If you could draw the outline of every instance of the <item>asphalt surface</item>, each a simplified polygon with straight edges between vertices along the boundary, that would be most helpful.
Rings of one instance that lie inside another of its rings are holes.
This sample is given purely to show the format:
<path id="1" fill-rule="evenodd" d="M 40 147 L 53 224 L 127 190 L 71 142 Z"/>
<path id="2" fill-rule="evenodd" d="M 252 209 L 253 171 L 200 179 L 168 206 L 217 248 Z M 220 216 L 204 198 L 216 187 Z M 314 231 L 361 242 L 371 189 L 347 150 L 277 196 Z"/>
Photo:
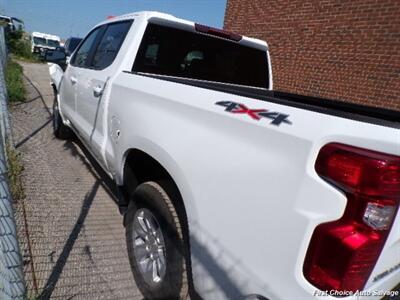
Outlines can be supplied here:
<path id="1" fill-rule="evenodd" d="M 11 107 L 11 116 L 13 137 L 17 150 L 21 152 L 24 166 L 23 177 L 26 198 L 15 203 L 17 227 L 24 264 L 24 271 L 28 288 L 28 298 L 52 299 L 143 299 L 137 288 L 130 270 L 125 241 L 125 232 L 112 189 L 112 184 L 77 141 L 62 141 L 55 138 L 52 133 L 51 117 L 53 100 L 53 93 L 49 83 L 48 64 L 35 64 L 21 63 L 24 68 L 27 97 L 26 102 Z"/>

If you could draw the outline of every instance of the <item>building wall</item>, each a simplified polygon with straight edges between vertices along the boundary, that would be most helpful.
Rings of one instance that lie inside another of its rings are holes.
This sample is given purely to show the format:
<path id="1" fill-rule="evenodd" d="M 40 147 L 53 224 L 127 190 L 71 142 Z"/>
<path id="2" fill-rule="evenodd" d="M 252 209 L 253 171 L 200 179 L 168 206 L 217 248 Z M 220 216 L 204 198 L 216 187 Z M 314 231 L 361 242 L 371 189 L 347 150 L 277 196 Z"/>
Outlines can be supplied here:
<path id="1" fill-rule="evenodd" d="M 227 0 L 227 6 L 224 25 L 225 29 L 249 36 L 267 40 L 271 51 L 274 85 L 274 89 L 307 95 L 347 101 L 393 109 L 400 110 L 400 0 L 324 0 L 320 1 L 300 0 Z"/>

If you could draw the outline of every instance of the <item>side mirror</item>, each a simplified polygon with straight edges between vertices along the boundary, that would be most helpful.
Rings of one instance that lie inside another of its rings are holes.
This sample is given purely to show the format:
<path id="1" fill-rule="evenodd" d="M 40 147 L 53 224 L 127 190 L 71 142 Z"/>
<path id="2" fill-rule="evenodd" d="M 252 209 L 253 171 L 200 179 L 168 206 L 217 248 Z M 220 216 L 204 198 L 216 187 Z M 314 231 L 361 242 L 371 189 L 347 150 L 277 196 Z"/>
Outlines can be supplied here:
<path id="1" fill-rule="evenodd" d="M 57 64 L 64 68 L 66 63 L 66 55 L 64 51 L 56 50 L 52 51 L 46 51 L 45 54 L 44 60 L 48 62 Z"/>

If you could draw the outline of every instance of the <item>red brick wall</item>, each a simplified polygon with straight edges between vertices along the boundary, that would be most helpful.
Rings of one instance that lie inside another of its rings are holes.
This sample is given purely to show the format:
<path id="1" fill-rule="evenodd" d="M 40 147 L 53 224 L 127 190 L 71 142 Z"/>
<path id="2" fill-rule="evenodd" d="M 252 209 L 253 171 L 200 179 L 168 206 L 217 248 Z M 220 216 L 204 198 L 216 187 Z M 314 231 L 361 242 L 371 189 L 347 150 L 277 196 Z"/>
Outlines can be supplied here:
<path id="1" fill-rule="evenodd" d="M 400 0 L 324 0 L 320 1 L 300 0 L 227 0 L 227 7 L 224 25 L 225 29 L 267 41 L 271 50 L 274 84 L 274 89 L 308 95 L 354 102 L 400 110 Z"/>

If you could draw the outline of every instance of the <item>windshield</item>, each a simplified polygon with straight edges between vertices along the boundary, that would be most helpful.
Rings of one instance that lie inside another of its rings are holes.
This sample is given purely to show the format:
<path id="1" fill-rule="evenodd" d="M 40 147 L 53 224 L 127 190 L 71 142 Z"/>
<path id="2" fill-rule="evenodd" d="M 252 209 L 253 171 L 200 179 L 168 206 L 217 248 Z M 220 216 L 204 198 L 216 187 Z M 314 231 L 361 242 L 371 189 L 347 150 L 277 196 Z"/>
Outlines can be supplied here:
<path id="1" fill-rule="evenodd" d="M 53 40 L 49 40 L 51 39 L 47 40 L 47 45 L 51 47 L 55 47 L 59 46 L 59 41 Z"/>
<path id="2" fill-rule="evenodd" d="M 46 45 L 46 39 L 38 37 L 33 37 L 34 44 L 37 45 Z"/>
<path id="3" fill-rule="evenodd" d="M 136 59 L 133 67 L 133 71 L 196 79 L 264 88 L 268 88 L 268 60 L 266 50 L 262 50 L 242 45 L 236 42 L 212 36 L 154 24 L 149 24 L 147 28 Z"/>

